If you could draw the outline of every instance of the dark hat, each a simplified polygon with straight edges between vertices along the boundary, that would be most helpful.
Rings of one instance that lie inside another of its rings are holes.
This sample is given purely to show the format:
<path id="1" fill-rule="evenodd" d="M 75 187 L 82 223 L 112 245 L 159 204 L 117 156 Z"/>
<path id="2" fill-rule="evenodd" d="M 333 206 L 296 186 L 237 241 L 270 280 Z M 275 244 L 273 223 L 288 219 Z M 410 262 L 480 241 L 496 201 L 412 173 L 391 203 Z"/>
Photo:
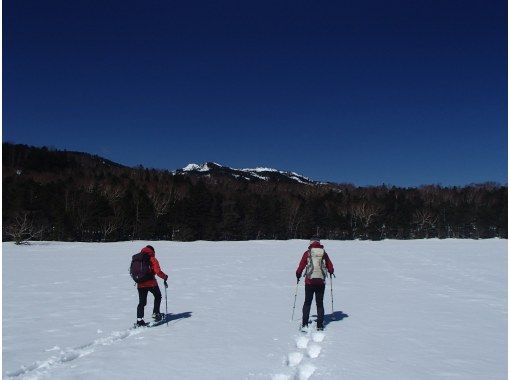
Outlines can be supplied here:
<path id="1" fill-rule="evenodd" d="M 313 248 L 324 248 L 323 244 L 322 246 L 320 242 L 321 241 L 314 240 L 313 242 L 312 240 L 308 248 L 310 249 Z"/>

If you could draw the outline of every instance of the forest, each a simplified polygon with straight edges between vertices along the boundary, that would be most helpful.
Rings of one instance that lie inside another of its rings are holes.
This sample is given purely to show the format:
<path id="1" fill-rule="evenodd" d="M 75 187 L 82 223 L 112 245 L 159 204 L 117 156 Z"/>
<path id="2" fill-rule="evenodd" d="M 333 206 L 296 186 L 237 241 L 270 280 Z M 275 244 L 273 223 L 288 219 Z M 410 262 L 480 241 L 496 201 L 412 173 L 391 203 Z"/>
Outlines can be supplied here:
<path id="1" fill-rule="evenodd" d="M 223 172 L 216 175 L 202 176 L 184 172 L 124 166 L 95 155 L 8 143 L 3 143 L 3 191 L 2 240 L 20 243 L 30 240 L 78 241 L 88 242 L 136 240 L 170 240 L 183 241 L 206 240 L 305 239 L 318 234 L 321 238 L 339 240 L 358 239 L 369 240 L 435 238 L 507 238 L 507 186 L 495 183 L 486 183 L 447 187 L 435 184 L 405 188 L 386 185 L 359 187 L 352 184 L 322 183 L 305 184 L 294 181 L 240 179 Z"/>

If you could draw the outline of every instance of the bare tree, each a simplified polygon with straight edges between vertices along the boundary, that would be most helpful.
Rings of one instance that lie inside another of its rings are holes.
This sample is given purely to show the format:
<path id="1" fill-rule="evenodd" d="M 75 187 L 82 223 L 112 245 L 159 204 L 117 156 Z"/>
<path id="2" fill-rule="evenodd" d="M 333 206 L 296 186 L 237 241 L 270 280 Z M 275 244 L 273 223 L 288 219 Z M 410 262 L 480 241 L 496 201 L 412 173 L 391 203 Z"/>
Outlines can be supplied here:
<path id="1" fill-rule="evenodd" d="M 417 226 L 418 232 L 425 232 L 425 238 L 429 238 L 429 229 L 435 227 L 438 219 L 436 214 L 430 210 L 426 209 L 421 209 L 423 210 L 418 210 L 414 212 L 413 217 L 413 221 Z"/>
<path id="2" fill-rule="evenodd" d="M 297 199 L 292 199 L 289 209 L 288 225 L 287 229 L 288 237 L 292 238 L 296 238 L 298 228 L 301 222 L 301 218 L 299 214 L 299 211 L 301 207 L 301 201 Z"/>
<path id="3" fill-rule="evenodd" d="M 119 186 L 114 186 L 110 184 L 107 184 L 101 187 L 101 194 L 104 196 L 112 203 L 119 201 L 121 199 L 125 192 L 123 188 Z"/>
<path id="4" fill-rule="evenodd" d="M 104 218 L 101 224 L 101 228 L 102 238 L 103 241 L 106 241 L 109 235 L 110 235 L 118 229 L 120 224 L 116 217 L 111 217 L 107 218 Z"/>
<path id="5" fill-rule="evenodd" d="M 16 215 L 12 223 L 5 227 L 5 231 L 6 235 L 12 238 L 16 245 L 24 244 L 28 244 L 29 241 L 35 238 L 40 238 L 45 228 L 37 228 L 34 226 L 33 219 L 28 211 L 23 213 Z"/>
<path id="6" fill-rule="evenodd" d="M 369 204 L 368 202 L 364 201 L 361 203 L 355 204 L 352 208 L 352 213 L 356 222 L 358 222 L 364 228 L 365 232 L 365 237 L 368 237 L 368 232 L 367 230 L 373 217 L 375 217 L 379 212 L 379 207 L 373 204 Z"/>
<path id="7" fill-rule="evenodd" d="M 154 190 L 154 191 L 149 190 L 147 194 L 149 198 L 152 202 L 155 212 L 157 218 L 158 218 L 168 213 L 169 207 L 171 204 L 172 195 L 171 192 L 166 192 Z"/>

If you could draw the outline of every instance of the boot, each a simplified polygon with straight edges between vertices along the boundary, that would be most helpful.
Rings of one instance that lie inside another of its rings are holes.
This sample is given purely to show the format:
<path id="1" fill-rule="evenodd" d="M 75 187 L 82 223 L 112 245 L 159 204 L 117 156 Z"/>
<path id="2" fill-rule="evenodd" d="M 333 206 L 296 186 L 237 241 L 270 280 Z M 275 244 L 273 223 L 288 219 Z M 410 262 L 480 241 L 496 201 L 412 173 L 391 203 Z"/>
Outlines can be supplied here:
<path id="1" fill-rule="evenodd" d="M 147 324 L 143 319 L 138 319 L 136 323 L 136 326 L 139 327 L 143 327 L 148 326 L 148 322 Z"/>
<path id="2" fill-rule="evenodd" d="M 163 313 L 157 312 L 158 313 L 153 313 L 152 318 L 153 318 L 155 322 L 159 322 L 163 319 L 165 315 Z"/>

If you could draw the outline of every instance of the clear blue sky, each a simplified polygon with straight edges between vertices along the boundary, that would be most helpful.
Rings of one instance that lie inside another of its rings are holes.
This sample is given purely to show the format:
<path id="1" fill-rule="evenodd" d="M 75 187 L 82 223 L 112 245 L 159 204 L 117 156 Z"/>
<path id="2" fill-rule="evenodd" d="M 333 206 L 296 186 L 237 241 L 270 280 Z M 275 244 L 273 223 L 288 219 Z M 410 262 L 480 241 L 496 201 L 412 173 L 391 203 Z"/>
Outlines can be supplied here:
<path id="1" fill-rule="evenodd" d="M 411 186 L 433 183 L 457 185 L 488 181 L 507 182 L 507 1 L 476 0 L 386 1 L 157 1 L 7 0 L 3 2 L 4 31 L 3 36 L 3 141 L 89 152 L 129 166 L 139 165 L 172 170 L 193 162 L 215 161 L 236 168 L 263 166 L 295 171 L 314 179 L 367 185 L 388 184 Z"/>

